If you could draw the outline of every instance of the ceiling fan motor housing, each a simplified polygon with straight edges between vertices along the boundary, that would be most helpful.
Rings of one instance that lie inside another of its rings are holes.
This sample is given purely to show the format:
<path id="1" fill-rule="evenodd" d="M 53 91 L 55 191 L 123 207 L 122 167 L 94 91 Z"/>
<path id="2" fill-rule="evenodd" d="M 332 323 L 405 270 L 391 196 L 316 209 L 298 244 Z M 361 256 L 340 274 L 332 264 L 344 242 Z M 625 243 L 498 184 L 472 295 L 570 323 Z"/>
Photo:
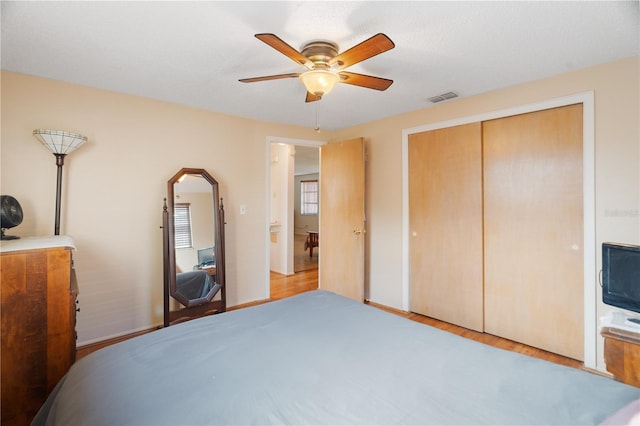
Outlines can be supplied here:
<path id="1" fill-rule="evenodd" d="M 338 46 L 334 43 L 326 41 L 313 41 L 313 42 L 306 43 L 301 52 L 307 58 L 314 63 L 313 69 L 330 69 L 329 61 L 338 55 Z"/>

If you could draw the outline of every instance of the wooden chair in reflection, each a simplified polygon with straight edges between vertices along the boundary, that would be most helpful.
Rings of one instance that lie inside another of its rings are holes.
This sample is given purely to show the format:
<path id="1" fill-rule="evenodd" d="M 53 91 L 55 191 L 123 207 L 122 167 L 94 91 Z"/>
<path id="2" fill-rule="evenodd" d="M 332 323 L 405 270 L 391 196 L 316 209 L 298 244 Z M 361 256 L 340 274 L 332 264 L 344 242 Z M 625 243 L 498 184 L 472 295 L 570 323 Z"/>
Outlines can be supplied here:
<path id="1" fill-rule="evenodd" d="M 318 232 L 313 231 L 309 231 L 304 245 L 305 251 L 309 248 L 311 258 L 313 255 L 313 251 L 314 247 L 318 247 L 319 245 L 319 237 Z"/>

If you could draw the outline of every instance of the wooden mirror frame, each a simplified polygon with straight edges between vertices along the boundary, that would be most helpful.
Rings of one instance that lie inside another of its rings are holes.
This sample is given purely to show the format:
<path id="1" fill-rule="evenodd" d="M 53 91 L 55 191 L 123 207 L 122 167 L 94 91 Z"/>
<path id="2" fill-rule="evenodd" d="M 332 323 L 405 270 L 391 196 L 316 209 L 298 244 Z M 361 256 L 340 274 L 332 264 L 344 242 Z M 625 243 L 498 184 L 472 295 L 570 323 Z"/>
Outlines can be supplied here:
<path id="1" fill-rule="evenodd" d="M 226 311 L 225 260 L 224 211 L 223 200 L 219 196 L 218 183 L 206 170 L 195 168 L 183 168 L 170 179 L 167 184 L 167 197 L 164 201 L 163 212 L 163 244 L 164 278 L 164 327 L 202 316 Z M 174 213 L 175 203 L 174 185 L 185 175 L 193 175 L 202 177 L 211 185 L 213 198 L 213 212 L 216 268 L 214 286 L 205 298 L 188 300 L 176 290 L 176 266 Z M 183 305 L 181 309 L 171 310 L 170 303 L 172 297 Z M 212 300 L 219 291 L 221 296 L 219 300 Z"/>

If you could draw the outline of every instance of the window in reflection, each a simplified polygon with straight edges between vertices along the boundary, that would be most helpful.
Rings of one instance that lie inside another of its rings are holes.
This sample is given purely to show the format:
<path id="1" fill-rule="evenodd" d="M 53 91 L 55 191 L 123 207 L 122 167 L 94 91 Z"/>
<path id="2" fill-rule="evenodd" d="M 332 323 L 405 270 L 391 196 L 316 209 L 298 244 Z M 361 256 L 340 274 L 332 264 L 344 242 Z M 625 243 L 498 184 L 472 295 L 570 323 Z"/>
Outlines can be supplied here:
<path id="1" fill-rule="evenodd" d="M 192 244 L 191 208 L 190 204 L 186 203 L 175 204 L 174 211 L 175 233 L 175 249 L 187 248 L 191 248 Z"/>

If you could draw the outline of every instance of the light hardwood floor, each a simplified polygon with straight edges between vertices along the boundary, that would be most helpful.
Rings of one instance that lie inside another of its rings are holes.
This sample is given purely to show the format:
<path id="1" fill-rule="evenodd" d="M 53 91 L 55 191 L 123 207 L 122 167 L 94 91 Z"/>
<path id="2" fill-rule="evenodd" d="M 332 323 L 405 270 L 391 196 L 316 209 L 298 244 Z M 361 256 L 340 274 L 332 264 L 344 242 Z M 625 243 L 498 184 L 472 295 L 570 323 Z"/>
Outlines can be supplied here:
<path id="1" fill-rule="evenodd" d="M 276 300 L 280 299 L 308 291 L 314 290 L 318 288 L 318 273 L 317 269 L 312 269 L 299 272 L 289 276 L 271 272 L 270 277 L 271 288 L 270 295 L 271 300 Z"/>
<path id="2" fill-rule="evenodd" d="M 307 235 L 303 234 L 294 234 L 294 271 L 297 272 L 313 269 L 317 269 L 320 252 L 320 247 L 314 248 L 312 255 L 309 249 L 304 248 Z"/>

